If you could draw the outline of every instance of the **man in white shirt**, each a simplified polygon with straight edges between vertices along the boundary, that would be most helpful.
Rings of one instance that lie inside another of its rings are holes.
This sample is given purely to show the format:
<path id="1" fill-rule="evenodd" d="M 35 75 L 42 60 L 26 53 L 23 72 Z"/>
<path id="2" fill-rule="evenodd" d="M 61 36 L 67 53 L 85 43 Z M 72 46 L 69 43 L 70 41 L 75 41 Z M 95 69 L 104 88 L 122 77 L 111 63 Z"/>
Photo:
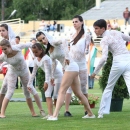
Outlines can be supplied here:
<path id="1" fill-rule="evenodd" d="M 101 101 L 100 106 L 98 113 L 99 114 L 98 118 L 103 118 L 103 114 L 109 114 L 110 108 L 111 99 L 112 95 L 112 92 L 117 80 L 118 80 L 121 75 L 123 75 L 124 78 L 129 92 L 130 94 L 130 55 L 128 50 L 127 49 L 124 41 L 130 41 L 130 36 L 128 36 L 118 31 L 114 30 L 108 31 L 110 30 L 106 30 L 107 28 L 107 24 L 105 20 L 103 19 L 99 19 L 101 20 L 97 20 L 93 25 L 97 36 L 101 36 L 103 37 L 100 43 L 100 44 L 102 48 L 102 56 L 100 61 L 99 62 L 99 63 L 95 69 L 93 75 L 92 73 L 91 78 L 94 78 L 98 73 L 104 64 L 107 59 L 108 55 L 108 51 L 110 51 L 111 52 L 113 56 L 113 60 L 111 69 L 108 80 L 108 83 L 103 93 Z"/>

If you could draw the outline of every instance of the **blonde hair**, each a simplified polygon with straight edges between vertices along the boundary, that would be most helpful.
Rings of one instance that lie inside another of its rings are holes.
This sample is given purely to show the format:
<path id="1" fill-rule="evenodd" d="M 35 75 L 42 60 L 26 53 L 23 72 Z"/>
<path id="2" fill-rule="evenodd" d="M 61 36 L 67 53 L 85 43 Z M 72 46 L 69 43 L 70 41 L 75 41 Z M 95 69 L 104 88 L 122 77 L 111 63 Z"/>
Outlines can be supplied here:
<path id="1" fill-rule="evenodd" d="M 9 41 L 5 39 L 4 39 L 0 42 L 0 46 L 9 46 L 7 47 L 11 46 Z"/>

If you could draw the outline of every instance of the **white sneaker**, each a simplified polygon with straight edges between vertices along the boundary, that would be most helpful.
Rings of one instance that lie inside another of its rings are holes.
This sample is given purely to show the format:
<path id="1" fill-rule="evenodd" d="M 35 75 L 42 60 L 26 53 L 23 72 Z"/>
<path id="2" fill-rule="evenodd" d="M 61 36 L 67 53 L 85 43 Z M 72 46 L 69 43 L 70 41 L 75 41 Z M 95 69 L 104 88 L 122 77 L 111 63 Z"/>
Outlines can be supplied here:
<path id="1" fill-rule="evenodd" d="M 103 118 L 103 115 L 100 115 L 99 113 L 98 118 Z"/>
<path id="2" fill-rule="evenodd" d="M 58 117 L 56 117 L 50 116 L 50 118 L 49 116 L 47 120 L 52 121 L 57 121 L 58 119 Z"/>
<path id="3" fill-rule="evenodd" d="M 88 118 L 96 118 L 96 116 L 95 115 L 89 116 L 88 114 L 82 117 L 83 119 Z"/>
<path id="4" fill-rule="evenodd" d="M 47 119 L 52 116 L 48 115 L 42 118 L 40 119 Z"/>

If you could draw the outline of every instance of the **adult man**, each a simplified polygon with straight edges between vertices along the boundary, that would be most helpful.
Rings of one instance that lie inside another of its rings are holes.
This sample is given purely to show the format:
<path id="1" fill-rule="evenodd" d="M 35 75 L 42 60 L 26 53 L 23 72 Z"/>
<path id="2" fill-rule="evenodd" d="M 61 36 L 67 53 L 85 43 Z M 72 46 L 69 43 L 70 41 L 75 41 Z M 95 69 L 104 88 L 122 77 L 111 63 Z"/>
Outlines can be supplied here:
<path id="1" fill-rule="evenodd" d="M 124 41 L 130 41 L 130 36 L 125 35 L 119 31 L 113 30 L 110 31 L 106 30 L 107 26 L 106 21 L 103 19 L 99 19 L 101 20 L 97 20 L 93 25 L 95 29 L 95 32 L 97 36 L 101 36 L 103 37 L 100 43 L 100 44 L 102 48 L 102 57 L 98 65 L 95 69 L 93 75 L 92 73 L 91 78 L 94 78 L 104 64 L 107 59 L 108 53 L 109 50 L 111 52 L 113 56 L 113 60 L 111 69 L 108 80 L 108 83 L 103 93 L 101 101 L 100 106 L 98 113 L 99 114 L 98 118 L 103 118 L 103 114 L 109 114 L 111 98 L 113 89 L 116 82 L 121 75 L 123 75 L 124 78 L 130 94 L 130 91 L 130 56 L 129 52 L 127 49 Z"/>
<path id="2" fill-rule="evenodd" d="M 125 25 L 126 27 L 128 23 L 129 24 L 130 13 L 128 9 L 128 7 L 125 8 L 127 9 L 123 12 L 123 16 L 125 20 Z"/>

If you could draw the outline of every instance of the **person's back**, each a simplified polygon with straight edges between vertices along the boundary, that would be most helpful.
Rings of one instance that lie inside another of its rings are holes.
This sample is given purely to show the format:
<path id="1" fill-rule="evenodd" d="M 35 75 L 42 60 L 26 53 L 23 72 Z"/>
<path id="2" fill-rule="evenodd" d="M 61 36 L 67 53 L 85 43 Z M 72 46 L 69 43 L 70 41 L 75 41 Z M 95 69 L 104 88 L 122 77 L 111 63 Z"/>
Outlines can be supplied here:
<path id="1" fill-rule="evenodd" d="M 109 50 L 110 51 L 112 52 L 113 56 L 124 54 L 128 54 L 129 53 L 127 49 L 126 50 L 126 46 L 124 40 L 127 39 L 127 36 L 118 31 L 114 30 L 108 31 L 109 30 L 105 31 L 103 35 L 103 39 L 101 41 L 101 45 L 106 44 L 108 44 Z"/>

